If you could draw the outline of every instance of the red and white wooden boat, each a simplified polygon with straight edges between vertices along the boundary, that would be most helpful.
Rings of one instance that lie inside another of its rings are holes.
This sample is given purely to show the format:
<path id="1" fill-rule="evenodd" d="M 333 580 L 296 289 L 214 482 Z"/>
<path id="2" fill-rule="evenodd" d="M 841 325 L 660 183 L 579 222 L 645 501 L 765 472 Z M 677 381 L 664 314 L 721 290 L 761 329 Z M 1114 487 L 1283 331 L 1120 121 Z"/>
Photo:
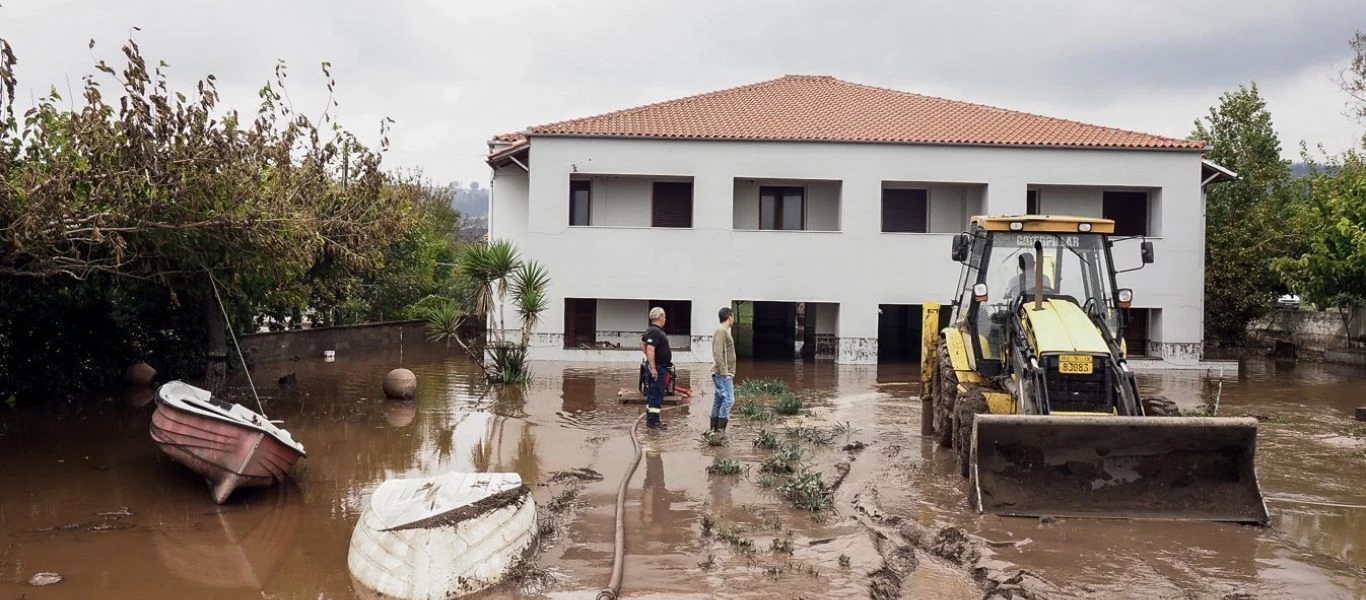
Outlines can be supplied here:
<path id="1" fill-rule="evenodd" d="M 287 431 L 278 427 L 263 416 L 243 406 L 212 397 L 211 392 L 173 380 L 161 386 L 157 392 L 157 405 L 150 428 L 151 437 L 170 458 L 205 477 L 210 486 L 214 500 L 221 505 L 238 487 L 266 487 L 284 480 L 295 463 L 306 455 L 303 445 L 295 441 Z"/>

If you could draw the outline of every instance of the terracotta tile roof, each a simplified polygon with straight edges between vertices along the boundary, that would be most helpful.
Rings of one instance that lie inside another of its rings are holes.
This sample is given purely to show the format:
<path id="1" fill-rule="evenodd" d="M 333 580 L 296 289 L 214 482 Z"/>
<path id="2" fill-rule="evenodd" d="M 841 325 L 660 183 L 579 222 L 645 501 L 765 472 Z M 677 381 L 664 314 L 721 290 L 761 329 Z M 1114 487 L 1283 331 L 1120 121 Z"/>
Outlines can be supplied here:
<path id="1" fill-rule="evenodd" d="M 1201 150 L 1205 142 L 1165 137 L 853 83 L 826 76 L 789 75 L 777 79 L 599 115 L 530 127 L 528 135 L 659 138 L 706 140 L 805 141 L 1149 149 Z"/>

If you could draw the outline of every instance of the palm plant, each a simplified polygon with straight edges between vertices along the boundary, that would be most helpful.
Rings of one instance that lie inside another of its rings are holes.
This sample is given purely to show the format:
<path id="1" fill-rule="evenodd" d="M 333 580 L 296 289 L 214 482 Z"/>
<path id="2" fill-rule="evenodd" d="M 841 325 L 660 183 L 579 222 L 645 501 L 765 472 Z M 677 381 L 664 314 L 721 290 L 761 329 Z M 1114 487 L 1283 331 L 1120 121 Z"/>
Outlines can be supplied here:
<path id="1" fill-rule="evenodd" d="M 427 336 L 428 340 L 434 342 L 444 342 L 446 347 L 450 348 L 452 341 L 459 341 L 458 331 L 464 316 L 453 301 L 444 301 L 420 308 L 420 317 L 426 322 Z"/>
<path id="2" fill-rule="evenodd" d="M 539 263 L 533 260 L 521 263 L 512 275 L 512 294 L 517 313 L 522 323 L 521 330 L 521 341 L 524 346 L 528 344 L 531 331 L 539 324 L 541 316 L 549 306 L 548 290 L 550 279 L 548 271 Z"/>
<path id="3" fill-rule="evenodd" d="M 480 244 L 473 244 L 467 247 L 460 257 L 459 267 L 475 284 L 475 311 L 488 315 L 498 340 L 502 342 L 504 322 L 503 306 L 508 289 L 508 279 L 520 266 L 521 260 L 518 252 L 513 244 L 505 240 L 498 240 L 486 245 Z"/>
<path id="4" fill-rule="evenodd" d="M 523 261 L 514 244 L 505 240 L 498 240 L 486 245 L 471 245 L 461 254 L 458 264 L 463 274 L 474 283 L 475 310 L 488 316 L 488 323 L 494 333 L 488 352 L 478 358 L 485 365 L 491 380 L 504 383 L 523 383 L 531 377 L 524 364 L 532 330 L 540 323 L 541 315 L 548 309 L 550 276 L 544 266 L 534 261 Z M 519 344 L 507 342 L 505 311 L 509 294 L 521 323 Z"/>

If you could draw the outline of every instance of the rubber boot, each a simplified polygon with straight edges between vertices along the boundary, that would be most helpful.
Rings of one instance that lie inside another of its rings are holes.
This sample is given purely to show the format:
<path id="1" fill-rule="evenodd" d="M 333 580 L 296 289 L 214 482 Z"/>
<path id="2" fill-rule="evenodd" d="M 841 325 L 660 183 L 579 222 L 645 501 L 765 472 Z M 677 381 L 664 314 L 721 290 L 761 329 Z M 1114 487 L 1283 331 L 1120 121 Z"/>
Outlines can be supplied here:
<path id="1" fill-rule="evenodd" d="M 717 421 L 718 423 L 717 430 L 724 433 L 728 425 L 729 418 L 718 418 Z"/>
<path id="2" fill-rule="evenodd" d="M 711 417 L 710 422 L 709 431 L 717 431 L 719 426 L 719 419 L 716 417 Z"/>

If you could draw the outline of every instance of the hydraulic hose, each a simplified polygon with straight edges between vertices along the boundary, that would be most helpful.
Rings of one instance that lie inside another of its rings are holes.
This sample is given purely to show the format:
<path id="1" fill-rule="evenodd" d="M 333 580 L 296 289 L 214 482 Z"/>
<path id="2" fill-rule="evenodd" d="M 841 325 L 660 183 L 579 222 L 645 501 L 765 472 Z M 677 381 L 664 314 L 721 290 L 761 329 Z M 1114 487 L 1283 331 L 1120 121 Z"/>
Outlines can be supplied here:
<path id="1" fill-rule="evenodd" d="M 596 600 L 617 600 L 622 586 L 625 542 L 625 527 L 624 523 L 626 491 L 637 467 L 644 453 L 638 435 L 638 428 L 640 423 L 645 417 L 647 413 L 642 413 L 632 423 L 630 435 L 635 451 L 634 457 L 619 486 L 616 504 L 615 527 L 615 546 L 613 566 L 608 586 L 598 593 Z M 661 412 L 678 408 L 684 405 L 663 408 Z"/>

